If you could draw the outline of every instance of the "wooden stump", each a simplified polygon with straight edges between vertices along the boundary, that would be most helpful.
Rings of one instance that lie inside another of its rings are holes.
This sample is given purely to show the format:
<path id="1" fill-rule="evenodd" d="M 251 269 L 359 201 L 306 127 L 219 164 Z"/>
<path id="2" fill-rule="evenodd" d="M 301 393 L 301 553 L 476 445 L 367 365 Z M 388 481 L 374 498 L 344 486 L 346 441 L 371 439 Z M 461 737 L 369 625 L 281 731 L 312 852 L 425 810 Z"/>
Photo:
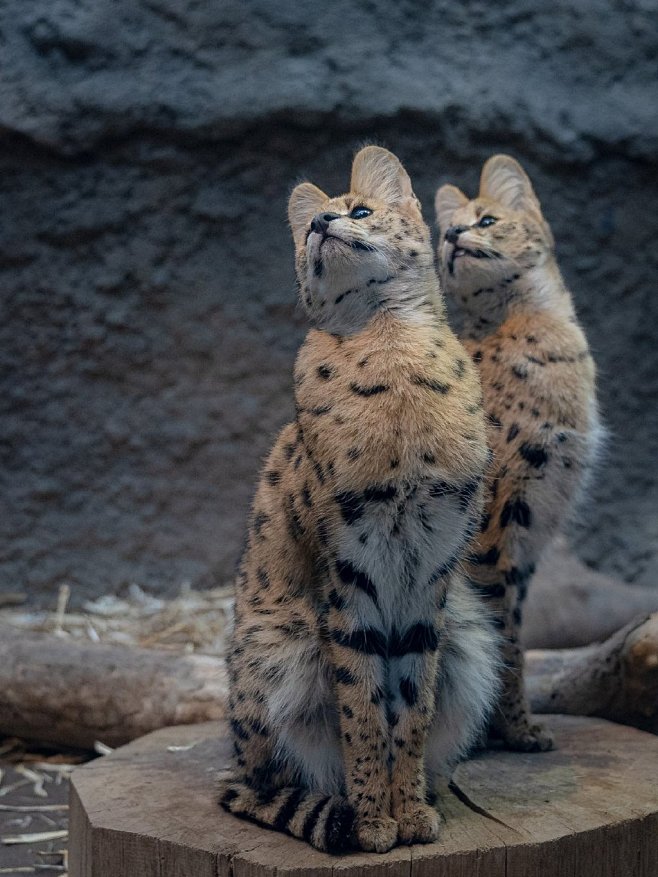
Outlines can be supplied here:
<path id="1" fill-rule="evenodd" d="M 70 877 L 258 877 L 272 875 L 347 877 L 513 877 L 656 877 L 658 873 L 658 737 L 599 719 L 553 716 L 546 722 L 555 732 L 560 749 L 546 754 L 487 752 L 459 766 L 439 802 L 446 820 L 439 843 L 398 848 L 385 855 L 359 853 L 338 858 L 319 853 L 300 841 L 260 828 L 223 812 L 216 803 L 215 774 L 228 764 L 230 746 L 225 724 L 215 723 L 158 730 L 74 772 L 71 786 Z"/>

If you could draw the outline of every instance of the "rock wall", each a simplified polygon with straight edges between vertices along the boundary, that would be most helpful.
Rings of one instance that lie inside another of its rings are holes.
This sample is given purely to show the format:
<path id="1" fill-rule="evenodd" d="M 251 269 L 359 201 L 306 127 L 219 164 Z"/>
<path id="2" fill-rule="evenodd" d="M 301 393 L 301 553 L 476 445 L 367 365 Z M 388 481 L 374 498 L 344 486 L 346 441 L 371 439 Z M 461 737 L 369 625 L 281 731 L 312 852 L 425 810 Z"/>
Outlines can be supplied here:
<path id="1" fill-rule="evenodd" d="M 28 588 L 36 600 L 51 601 L 53 588 L 67 580 L 78 599 L 136 582 L 165 592 L 188 580 L 200 586 L 231 578 L 258 463 L 291 410 L 291 365 L 305 327 L 296 306 L 285 206 L 291 184 L 305 176 L 331 192 L 345 190 L 352 150 L 366 139 L 395 150 L 410 171 L 430 222 L 435 186 L 450 179 L 473 191 L 482 161 L 493 151 L 510 151 L 527 166 L 557 238 L 559 257 L 599 363 L 602 408 L 611 433 L 607 454 L 581 526 L 571 534 L 582 556 L 593 565 L 640 582 L 653 582 L 658 552 L 657 478 L 658 394 L 657 296 L 658 108 L 655 73 L 658 56 L 658 17 L 653 0 L 591 0 L 587 4 L 527 2 L 489 3 L 335 2 L 152 0 L 6 0 L 0 7 L 0 478 L 4 509 L 0 519 L 0 590 Z"/>

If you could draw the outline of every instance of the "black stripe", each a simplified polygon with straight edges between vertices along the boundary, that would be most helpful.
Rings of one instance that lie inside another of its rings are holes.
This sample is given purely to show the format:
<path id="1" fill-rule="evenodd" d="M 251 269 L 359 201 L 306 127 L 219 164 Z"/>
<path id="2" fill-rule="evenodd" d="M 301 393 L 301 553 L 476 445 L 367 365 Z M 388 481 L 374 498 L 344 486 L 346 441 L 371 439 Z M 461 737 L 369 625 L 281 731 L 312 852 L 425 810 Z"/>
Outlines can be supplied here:
<path id="1" fill-rule="evenodd" d="M 416 703 L 418 695 L 417 687 L 413 681 L 405 677 L 403 677 L 400 681 L 399 685 L 400 693 L 408 706 L 412 706 Z"/>
<path id="2" fill-rule="evenodd" d="M 423 386 L 433 391 L 444 395 L 448 393 L 450 389 L 450 385 L 431 379 L 425 377 L 421 375 L 412 375 L 411 378 L 412 383 L 419 386 Z"/>
<path id="3" fill-rule="evenodd" d="M 500 523 L 501 527 L 505 527 L 511 522 L 516 522 L 520 527 L 529 528 L 531 525 L 531 510 L 527 502 L 522 499 L 517 497 L 507 501 L 504 506 L 500 516 Z"/>
<path id="4" fill-rule="evenodd" d="M 365 387 L 351 382 L 350 389 L 356 394 L 364 397 L 368 397 L 388 391 L 390 389 L 388 385 L 380 384 Z"/>
<path id="5" fill-rule="evenodd" d="M 378 630 L 371 628 L 362 628 L 349 633 L 335 629 L 331 631 L 331 638 L 339 645 L 365 654 L 372 655 L 385 656 L 387 651 L 386 644 L 383 634 Z"/>
<path id="6" fill-rule="evenodd" d="M 238 792 L 234 787 L 230 787 L 225 790 L 220 799 L 220 805 L 228 809 L 231 802 L 240 796 Z"/>
<path id="7" fill-rule="evenodd" d="M 303 825 L 302 834 L 303 839 L 310 844 L 311 838 L 321 812 L 330 800 L 332 796 L 328 796 L 319 800 L 307 815 Z"/>
<path id="8" fill-rule="evenodd" d="M 337 573 L 344 584 L 355 587 L 363 591 L 366 595 L 370 597 L 376 606 L 378 605 L 377 591 L 375 585 L 367 574 L 355 568 L 350 561 L 338 559 L 335 564 Z"/>
<path id="9" fill-rule="evenodd" d="M 350 847 L 356 815 L 353 807 L 346 801 L 339 801 L 333 805 L 326 819 L 325 828 L 324 844 L 327 852 L 336 854 L 347 851 Z"/>
<path id="10" fill-rule="evenodd" d="M 503 584 L 482 585 L 477 583 L 471 583 L 480 597 L 484 599 L 495 599 L 504 597 L 506 590 Z"/>
<path id="11" fill-rule="evenodd" d="M 363 499 L 367 502 L 385 502 L 391 500 L 396 496 L 397 492 L 396 486 L 390 484 L 386 486 L 373 485 L 366 488 L 363 493 Z"/>
<path id="12" fill-rule="evenodd" d="M 389 655 L 396 657 L 401 657 L 410 653 L 421 653 L 437 650 L 439 642 L 439 633 L 431 624 L 420 622 L 411 626 L 400 636 L 396 631 L 392 634 L 389 646 Z"/>
<path id="13" fill-rule="evenodd" d="M 275 830 L 285 831 L 291 819 L 295 814 L 300 803 L 306 794 L 306 790 L 300 787 L 293 790 L 273 821 L 272 826 Z"/>
<path id="14" fill-rule="evenodd" d="M 485 553 L 476 553 L 468 556 L 468 561 L 475 565 L 488 565 L 493 566 L 498 562 L 500 555 L 499 549 L 495 546 L 494 546 Z"/>

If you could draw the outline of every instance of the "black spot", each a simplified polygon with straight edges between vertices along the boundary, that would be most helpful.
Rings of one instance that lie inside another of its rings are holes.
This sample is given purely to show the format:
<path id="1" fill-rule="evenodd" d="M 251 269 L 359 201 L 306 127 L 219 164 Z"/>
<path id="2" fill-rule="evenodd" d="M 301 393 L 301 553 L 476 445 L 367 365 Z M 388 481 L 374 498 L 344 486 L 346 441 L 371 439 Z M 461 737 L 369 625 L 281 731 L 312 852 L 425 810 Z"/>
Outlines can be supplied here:
<path id="1" fill-rule="evenodd" d="M 314 471 L 318 480 L 320 484 L 325 484 L 325 474 L 321 464 L 314 460 L 313 465 Z"/>
<path id="2" fill-rule="evenodd" d="M 370 699 L 372 704 L 376 706 L 380 704 L 384 697 L 384 693 L 382 689 L 377 685 L 373 690 L 371 694 L 371 698 Z"/>
<path id="3" fill-rule="evenodd" d="M 317 370 L 319 377 L 325 380 L 330 380 L 334 375 L 334 370 L 330 365 L 323 364 L 318 367 Z"/>
<path id="4" fill-rule="evenodd" d="M 312 504 L 312 499 L 309 487 L 307 482 L 305 482 L 302 491 L 302 497 L 304 504 L 307 508 L 311 508 L 313 503 Z"/>
<path id="5" fill-rule="evenodd" d="M 339 611 L 341 611 L 345 608 L 346 602 L 342 596 L 333 588 L 328 595 L 328 599 L 329 605 Z"/>
<path id="6" fill-rule="evenodd" d="M 289 531 L 294 541 L 300 540 L 305 535 L 305 529 L 302 524 L 294 505 L 294 498 L 290 493 L 286 497 L 286 508 Z"/>
<path id="7" fill-rule="evenodd" d="M 366 595 L 370 597 L 376 606 L 378 605 L 377 591 L 375 585 L 367 574 L 355 568 L 350 561 L 340 559 L 336 561 L 336 570 L 339 577 L 344 584 L 355 587 L 363 591 Z"/>
<path id="8" fill-rule="evenodd" d="M 284 455 L 286 460 L 289 461 L 291 460 L 293 456 L 295 451 L 296 445 L 295 443 L 287 443 L 284 447 Z"/>
<path id="9" fill-rule="evenodd" d="M 358 447 L 353 447 L 348 449 L 347 454 L 347 458 L 353 461 L 358 459 L 361 455 L 361 451 Z"/>
<path id="10" fill-rule="evenodd" d="M 343 647 L 360 652 L 364 654 L 382 656 L 386 656 L 386 643 L 383 634 L 378 630 L 374 628 L 362 628 L 349 633 L 336 629 L 332 630 L 330 635 L 333 641 Z"/>
<path id="11" fill-rule="evenodd" d="M 521 608 L 517 606 L 514 609 L 512 615 L 514 621 L 516 625 L 520 625 L 522 620 L 522 613 Z"/>
<path id="12" fill-rule="evenodd" d="M 349 295 L 353 293 L 356 290 L 352 289 L 349 289 L 344 292 L 338 295 L 335 299 L 335 304 L 339 304 L 343 300 Z"/>
<path id="13" fill-rule="evenodd" d="M 473 362 L 477 364 L 481 363 L 483 356 L 482 350 L 478 350 L 474 352 L 472 356 Z"/>
<path id="14" fill-rule="evenodd" d="M 450 389 L 450 385 L 433 379 L 427 378 L 421 375 L 411 375 L 411 382 L 416 385 L 425 387 L 433 391 L 443 395 L 447 394 Z"/>
<path id="15" fill-rule="evenodd" d="M 271 485 L 275 485 L 279 483 L 281 479 L 281 475 L 279 471 L 273 470 L 267 472 L 266 475 L 268 481 Z"/>
<path id="16" fill-rule="evenodd" d="M 369 386 L 362 386 L 353 382 L 350 385 L 350 389 L 359 396 L 367 397 L 386 392 L 391 388 L 388 385 L 380 384 Z"/>
<path id="17" fill-rule="evenodd" d="M 245 729 L 241 722 L 236 719 L 231 719 L 230 725 L 234 733 L 240 740 L 247 741 L 250 739 L 250 735 L 248 733 Z"/>
<path id="18" fill-rule="evenodd" d="M 344 739 L 346 743 L 351 744 L 352 740 L 351 734 L 348 732 L 347 731 L 344 735 Z"/>
<path id="19" fill-rule="evenodd" d="M 342 491 L 335 495 L 335 499 L 339 506 L 343 518 L 348 525 L 352 525 L 363 515 L 365 510 L 362 498 L 356 493 L 352 491 Z"/>
<path id="20" fill-rule="evenodd" d="M 314 274 L 317 278 L 318 277 L 322 276 L 323 269 L 323 265 L 321 260 L 317 260 L 315 263 L 314 268 Z"/>
<path id="21" fill-rule="evenodd" d="M 403 677 L 400 681 L 399 687 L 401 695 L 409 707 L 414 706 L 417 701 L 418 695 L 417 687 L 413 681 L 405 677 Z"/>
<path id="22" fill-rule="evenodd" d="M 520 379 L 523 380 L 527 379 L 528 373 L 526 366 L 517 365 L 512 366 L 512 371 L 515 376 Z"/>
<path id="23" fill-rule="evenodd" d="M 253 526 L 255 535 L 260 537 L 263 526 L 267 524 L 270 520 L 268 515 L 261 511 L 255 514 L 253 521 Z"/>
<path id="24" fill-rule="evenodd" d="M 507 501 L 504 506 L 500 516 L 500 523 L 501 527 L 505 527 L 511 522 L 516 522 L 520 527 L 529 528 L 531 525 L 531 511 L 529 505 L 523 499 L 516 497 Z"/>
<path id="25" fill-rule="evenodd" d="M 390 460 L 390 468 L 393 469 L 397 468 L 399 465 L 399 459 L 395 458 Z"/>
<path id="26" fill-rule="evenodd" d="M 321 406 L 317 406 L 312 408 L 307 409 L 308 413 L 314 416 L 320 416 L 329 413 L 332 409 L 332 405 L 325 405 Z"/>
<path id="27" fill-rule="evenodd" d="M 500 429 L 502 428 L 502 424 L 500 420 L 496 415 L 489 413 L 487 417 L 488 422 L 493 428 Z"/>
<path id="28" fill-rule="evenodd" d="M 266 571 L 263 567 L 259 567 L 257 571 L 257 577 L 261 588 L 266 589 L 270 587 L 270 582 L 269 577 Z"/>
<path id="29" fill-rule="evenodd" d="M 520 432 L 520 428 L 518 424 L 514 423 L 510 427 L 507 436 L 507 443 L 511 442 Z"/>
<path id="30" fill-rule="evenodd" d="M 536 343 L 537 340 L 535 336 L 533 335 L 529 335 L 525 338 L 527 342 L 532 344 Z"/>
<path id="31" fill-rule="evenodd" d="M 338 683 L 351 686 L 356 684 L 357 680 L 353 673 L 345 667 L 340 666 L 335 668 L 335 678 Z"/>
<path id="32" fill-rule="evenodd" d="M 464 360 L 460 358 L 454 363 L 453 370 L 457 378 L 460 379 L 464 376 L 466 364 Z"/>
<path id="33" fill-rule="evenodd" d="M 351 708 L 347 705 L 343 705 L 342 710 L 343 714 L 348 718 L 353 718 L 353 712 Z"/>
<path id="34" fill-rule="evenodd" d="M 548 455 L 546 451 L 543 447 L 534 445 L 528 443 L 524 443 L 519 448 L 520 455 L 534 468 L 539 468 L 546 464 L 548 460 Z"/>
<path id="35" fill-rule="evenodd" d="M 488 529 L 490 522 L 491 517 L 489 513 L 485 511 L 481 517 L 479 527 L 480 532 L 483 533 Z"/>
<path id="36" fill-rule="evenodd" d="M 436 460 L 435 456 L 432 453 L 428 452 L 423 452 L 422 457 L 423 461 L 430 465 L 435 464 Z"/>
<path id="37" fill-rule="evenodd" d="M 400 657 L 410 653 L 421 653 L 434 651 L 438 648 L 439 640 L 438 632 L 435 627 L 426 623 L 420 622 L 411 626 L 402 634 L 393 631 L 389 645 L 389 656 Z"/>

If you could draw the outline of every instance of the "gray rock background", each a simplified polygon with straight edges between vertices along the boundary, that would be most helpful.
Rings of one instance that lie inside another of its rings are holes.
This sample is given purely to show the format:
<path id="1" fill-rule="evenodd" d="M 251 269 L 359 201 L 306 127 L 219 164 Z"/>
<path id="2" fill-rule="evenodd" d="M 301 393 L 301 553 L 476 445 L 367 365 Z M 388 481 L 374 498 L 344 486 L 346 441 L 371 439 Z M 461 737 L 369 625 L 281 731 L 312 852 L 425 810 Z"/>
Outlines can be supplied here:
<path id="1" fill-rule="evenodd" d="M 258 463 L 292 410 L 291 365 L 305 327 L 295 305 L 291 243 L 285 222 L 286 197 L 294 181 L 305 176 L 331 192 L 345 190 L 352 150 L 367 139 L 395 150 L 410 172 L 430 222 L 435 186 L 449 179 L 473 191 L 482 161 L 493 151 L 509 151 L 527 166 L 556 235 L 559 256 L 599 363 L 602 410 L 611 432 L 608 453 L 580 527 L 569 535 L 588 564 L 639 583 L 655 583 L 658 531 L 656 462 L 658 438 L 658 347 L 656 343 L 658 248 L 658 16 L 654 0 L 594 0 L 572 2 L 372 2 L 149 0 L 5 0 L 0 6 L 0 491 L 0 590 L 28 590 L 36 602 L 51 602 L 56 585 L 68 581 L 77 600 L 135 582 L 164 593 L 186 580 L 204 586 L 231 578 Z"/>

